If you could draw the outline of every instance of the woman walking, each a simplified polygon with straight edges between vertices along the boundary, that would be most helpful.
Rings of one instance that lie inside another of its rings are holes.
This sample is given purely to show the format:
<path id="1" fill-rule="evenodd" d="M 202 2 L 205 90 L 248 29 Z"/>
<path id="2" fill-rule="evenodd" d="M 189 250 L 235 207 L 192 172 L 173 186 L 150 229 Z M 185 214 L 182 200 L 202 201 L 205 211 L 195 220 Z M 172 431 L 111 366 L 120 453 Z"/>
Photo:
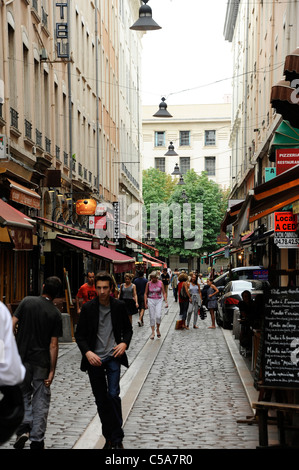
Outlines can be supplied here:
<path id="1" fill-rule="evenodd" d="M 136 288 L 135 284 L 132 283 L 132 279 L 133 277 L 130 273 L 126 273 L 124 278 L 125 282 L 125 283 L 121 284 L 119 294 L 119 299 L 124 300 L 129 318 L 132 324 L 132 315 L 137 313 L 138 311 L 138 300 L 137 295 Z"/>
<path id="2" fill-rule="evenodd" d="M 182 329 L 186 329 L 186 321 L 188 308 L 191 301 L 191 296 L 189 292 L 188 283 L 188 277 L 187 273 L 181 273 L 178 278 L 179 283 L 178 286 L 179 305 L 180 311 L 180 317 L 182 321 Z"/>
<path id="3" fill-rule="evenodd" d="M 210 312 L 212 324 L 212 326 L 208 327 L 213 329 L 216 328 L 215 319 L 215 311 L 217 308 L 217 301 L 216 296 L 219 292 L 219 291 L 215 285 L 213 284 L 212 280 L 208 279 L 207 282 L 208 288 L 207 293 L 208 303 L 207 301 L 207 306 Z"/>
<path id="4" fill-rule="evenodd" d="M 147 283 L 144 296 L 145 309 L 149 309 L 150 324 L 152 332 L 150 339 L 154 339 L 155 335 L 155 324 L 156 328 L 157 337 L 160 338 L 161 337 L 160 328 L 163 297 L 166 303 L 165 307 L 168 307 L 167 300 L 163 284 L 161 280 L 158 280 L 157 274 L 156 270 L 150 274 L 150 281 Z"/>
<path id="5" fill-rule="evenodd" d="M 192 302 L 188 309 L 187 316 L 187 325 L 186 329 L 189 329 L 189 326 L 192 314 L 193 312 L 193 328 L 198 329 L 197 323 L 198 315 L 198 311 L 202 303 L 202 296 L 199 284 L 198 283 L 198 276 L 194 273 L 192 273 L 191 278 L 191 280 L 188 287 L 189 287 L 189 294 L 190 292 Z"/>

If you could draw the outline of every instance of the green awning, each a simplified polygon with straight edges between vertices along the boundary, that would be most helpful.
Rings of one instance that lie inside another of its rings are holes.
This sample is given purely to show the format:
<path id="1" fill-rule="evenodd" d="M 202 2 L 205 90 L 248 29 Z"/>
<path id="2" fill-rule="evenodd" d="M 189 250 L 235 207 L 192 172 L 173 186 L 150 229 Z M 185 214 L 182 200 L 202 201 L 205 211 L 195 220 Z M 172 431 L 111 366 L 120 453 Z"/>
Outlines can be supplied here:
<path id="1" fill-rule="evenodd" d="M 278 127 L 275 132 L 274 137 L 270 145 L 269 158 L 270 161 L 275 162 L 276 160 L 276 150 L 278 149 L 299 148 L 299 129 L 292 127 L 288 121 L 284 120 Z"/>

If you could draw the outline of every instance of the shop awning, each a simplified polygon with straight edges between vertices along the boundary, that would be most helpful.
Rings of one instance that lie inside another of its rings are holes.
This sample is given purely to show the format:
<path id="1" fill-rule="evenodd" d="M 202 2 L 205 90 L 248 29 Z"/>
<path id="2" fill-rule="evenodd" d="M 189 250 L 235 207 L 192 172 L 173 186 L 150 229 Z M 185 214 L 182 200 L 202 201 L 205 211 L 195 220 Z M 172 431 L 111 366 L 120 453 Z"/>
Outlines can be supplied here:
<path id="1" fill-rule="evenodd" d="M 299 105 L 294 98 L 294 94 L 296 97 L 296 89 L 292 88 L 290 82 L 282 80 L 272 87 L 271 92 L 270 103 L 277 113 L 282 115 L 283 119 L 288 120 L 293 127 L 299 127 Z"/>
<path id="2" fill-rule="evenodd" d="M 19 211 L 3 201 L 4 200 L 0 199 L 0 226 L 4 228 L 0 232 L 0 241 L 6 243 L 11 241 L 14 245 L 14 250 L 19 251 L 31 251 L 33 248 L 33 229 L 35 222 L 24 214 Z"/>
<path id="3" fill-rule="evenodd" d="M 41 196 L 31 189 L 27 188 L 16 182 L 10 179 L 7 179 L 10 185 L 10 199 L 20 204 L 39 210 L 40 208 L 40 204 Z"/>
<path id="4" fill-rule="evenodd" d="M 146 253 L 142 253 L 143 257 L 147 259 L 145 260 L 151 261 L 149 262 L 155 263 L 160 266 L 167 267 L 167 264 L 160 260 Z"/>
<path id="5" fill-rule="evenodd" d="M 127 235 L 126 234 L 126 239 L 132 243 L 133 243 L 139 246 L 142 246 L 155 252 L 156 257 L 157 256 L 159 255 L 159 251 L 156 248 L 146 244 L 138 240 L 134 239 Z"/>
<path id="6" fill-rule="evenodd" d="M 280 124 L 275 131 L 274 137 L 270 145 L 269 160 L 275 163 L 276 159 L 276 149 L 286 149 L 299 148 L 299 129 L 291 125 L 288 121 L 284 120 Z M 298 105 L 297 110 L 299 116 L 299 107 Z"/>
<path id="7" fill-rule="evenodd" d="M 13 207 L 6 203 L 0 198 L 0 225 L 5 226 L 21 228 L 28 229 L 33 229 L 33 224 L 35 224 L 34 220 L 31 219 L 27 216 Z"/>
<path id="8" fill-rule="evenodd" d="M 285 61 L 284 70 L 284 74 L 287 80 L 291 82 L 295 79 L 299 79 L 299 47 L 297 47 L 295 51 L 294 51 L 290 54 L 286 56 Z"/>
<path id="9" fill-rule="evenodd" d="M 241 201 L 230 208 L 228 209 L 227 210 L 225 217 L 221 225 L 221 230 L 224 232 L 226 232 L 227 226 L 233 224 L 236 220 L 239 213 L 242 207 L 244 201 Z"/>
<path id="10" fill-rule="evenodd" d="M 71 238 L 66 238 L 58 236 L 56 239 L 68 245 L 93 255 L 93 256 L 101 258 L 113 264 L 114 273 L 129 271 L 133 269 L 135 264 L 135 259 L 127 256 L 114 250 L 101 246 L 100 249 L 92 249 L 92 242 L 88 240 L 75 239 Z"/>
<path id="11" fill-rule="evenodd" d="M 234 224 L 236 227 L 235 235 L 236 241 L 238 244 L 240 241 L 241 234 L 249 229 L 249 224 L 276 211 L 280 210 L 284 207 L 294 202 L 299 200 L 299 164 L 293 168 L 288 170 L 264 184 L 258 186 L 250 191 L 246 199 L 243 203 L 235 219 Z"/>
<path id="12" fill-rule="evenodd" d="M 64 230 L 70 231 L 70 230 L 82 236 L 91 238 L 94 236 L 90 233 L 84 231 L 71 226 L 56 222 L 49 219 L 44 218 L 36 216 L 35 218 L 38 222 L 43 224 L 51 228 L 62 231 L 66 231 Z"/>

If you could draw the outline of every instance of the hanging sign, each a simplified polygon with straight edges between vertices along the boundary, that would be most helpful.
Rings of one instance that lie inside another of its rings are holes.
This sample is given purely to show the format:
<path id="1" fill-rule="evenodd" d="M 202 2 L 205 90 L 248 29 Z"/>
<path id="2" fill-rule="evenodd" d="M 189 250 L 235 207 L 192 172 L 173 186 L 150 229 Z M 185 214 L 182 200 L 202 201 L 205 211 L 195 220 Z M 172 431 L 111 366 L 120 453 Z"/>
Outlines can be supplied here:
<path id="1" fill-rule="evenodd" d="M 119 202 L 113 202 L 114 216 L 114 238 L 116 243 L 118 243 L 118 240 L 120 236 L 120 229 L 119 210 Z"/>
<path id="2" fill-rule="evenodd" d="M 57 57 L 65 59 L 69 59 L 69 27 L 67 19 L 68 14 L 67 9 L 68 11 L 68 2 L 56 2 L 56 7 L 59 11 L 59 21 L 56 22 L 56 37 Z"/>
<path id="3" fill-rule="evenodd" d="M 106 230 L 107 227 L 106 222 L 106 216 L 90 216 L 89 219 L 89 229 L 102 230 Z"/>
<path id="4" fill-rule="evenodd" d="M 78 200 L 76 203 L 76 211 L 77 215 L 94 215 L 97 206 L 97 202 L 95 200 L 91 199 L 81 199 L 83 200 Z"/>

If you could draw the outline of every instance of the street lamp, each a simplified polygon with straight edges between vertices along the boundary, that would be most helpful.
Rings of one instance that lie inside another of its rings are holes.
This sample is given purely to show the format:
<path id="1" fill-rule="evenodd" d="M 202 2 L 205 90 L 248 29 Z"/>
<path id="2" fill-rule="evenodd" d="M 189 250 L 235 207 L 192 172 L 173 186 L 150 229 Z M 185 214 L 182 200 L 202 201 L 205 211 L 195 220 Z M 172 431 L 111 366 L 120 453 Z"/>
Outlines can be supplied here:
<path id="1" fill-rule="evenodd" d="M 160 104 L 159 105 L 159 110 L 153 115 L 154 117 L 163 118 L 169 118 L 173 117 L 167 110 L 167 105 L 163 96 Z"/>
<path id="2" fill-rule="evenodd" d="M 182 175 L 181 175 L 178 183 L 176 184 L 179 185 L 185 185 L 185 183 Z"/>
<path id="3" fill-rule="evenodd" d="M 168 150 L 165 154 L 165 156 L 177 156 L 179 155 L 175 152 L 173 142 L 170 142 L 170 144 L 168 148 Z"/>
<path id="4" fill-rule="evenodd" d="M 149 0 L 143 0 L 144 5 L 141 5 L 140 9 L 139 10 L 139 18 L 130 28 L 130 29 L 140 31 L 142 31 L 157 30 L 162 28 L 153 20 L 152 15 L 152 9 L 147 5 L 148 1 Z"/>
<path id="5" fill-rule="evenodd" d="M 177 176 L 181 176 L 181 174 L 178 164 L 176 163 L 174 168 L 174 172 L 173 170 L 172 175 Z"/>

